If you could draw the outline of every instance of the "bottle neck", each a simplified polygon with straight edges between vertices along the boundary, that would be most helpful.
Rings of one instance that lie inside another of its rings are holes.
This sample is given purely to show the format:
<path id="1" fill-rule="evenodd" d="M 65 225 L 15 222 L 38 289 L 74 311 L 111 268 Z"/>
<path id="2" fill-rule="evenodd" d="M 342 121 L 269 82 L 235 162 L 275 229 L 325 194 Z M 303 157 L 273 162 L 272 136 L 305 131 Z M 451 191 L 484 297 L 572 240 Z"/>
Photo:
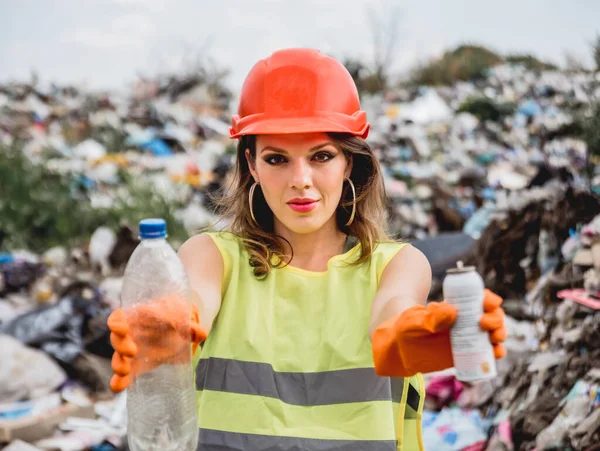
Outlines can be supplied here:
<path id="1" fill-rule="evenodd" d="M 160 238 L 145 238 L 141 239 L 141 244 L 146 247 L 159 247 L 163 245 L 166 241 L 166 238 L 162 237 Z"/>

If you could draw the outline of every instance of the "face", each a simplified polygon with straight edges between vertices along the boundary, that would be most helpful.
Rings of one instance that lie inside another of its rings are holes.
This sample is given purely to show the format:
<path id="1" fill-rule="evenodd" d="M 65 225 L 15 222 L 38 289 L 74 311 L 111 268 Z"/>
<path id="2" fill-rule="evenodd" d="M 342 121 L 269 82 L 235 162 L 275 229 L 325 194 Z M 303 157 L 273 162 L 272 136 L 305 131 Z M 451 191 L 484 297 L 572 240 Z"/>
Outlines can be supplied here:
<path id="1" fill-rule="evenodd" d="M 350 176 L 351 163 L 324 132 L 304 134 L 274 135 L 258 135 L 256 143 L 256 159 L 252 159 L 248 149 L 246 155 L 252 175 L 260 185 L 268 205 L 274 214 L 276 228 L 283 227 L 294 233 L 303 234 L 312 233 L 327 225 L 335 224 L 335 212 L 340 202 L 344 179 Z"/>

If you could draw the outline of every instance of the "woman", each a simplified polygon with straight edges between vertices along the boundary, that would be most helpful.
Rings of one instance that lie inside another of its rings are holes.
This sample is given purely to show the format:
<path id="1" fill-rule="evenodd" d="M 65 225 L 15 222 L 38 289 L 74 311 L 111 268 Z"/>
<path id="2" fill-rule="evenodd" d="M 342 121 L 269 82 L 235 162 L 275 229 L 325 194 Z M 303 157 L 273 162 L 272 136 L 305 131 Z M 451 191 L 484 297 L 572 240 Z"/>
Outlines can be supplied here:
<path id="1" fill-rule="evenodd" d="M 253 66 L 243 86 L 238 114 L 232 118 L 231 137 L 239 140 L 234 186 L 225 202 L 229 232 L 199 234 L 189 239 L 178 251 L 190 279 L 196 310 L 191 330 L 195 344 L 204 343 L 201 351 L 195 353 L 201 450 L 366 450 L 421 449 L 420 420 L 424 394 L 421 374 L 453 366 L 448 332 L 457 315 L 453 307 L 445 303 L 426 304 L 432 274 L 426 257 L 414 247 L 386 239 L 384 224 L 384 188 L 379 165 L 365 140 L 370 129 L 351 76 L 340 62 L 311 49 L 288 49 L 277 52 Z M 131 375 L 129 361 L 135 350 L 123 314 L 116 310 L 109 320 L 115 352 L 111 385 L 116 392 L 128 387 Z M 505 354 L 501 344 L 505 336 L 500 298 L 488 292 L 481 327 L 489 331 L 498 358 Z M 162 322 L 169 324 L 168 314 L 163 313 Z"/>

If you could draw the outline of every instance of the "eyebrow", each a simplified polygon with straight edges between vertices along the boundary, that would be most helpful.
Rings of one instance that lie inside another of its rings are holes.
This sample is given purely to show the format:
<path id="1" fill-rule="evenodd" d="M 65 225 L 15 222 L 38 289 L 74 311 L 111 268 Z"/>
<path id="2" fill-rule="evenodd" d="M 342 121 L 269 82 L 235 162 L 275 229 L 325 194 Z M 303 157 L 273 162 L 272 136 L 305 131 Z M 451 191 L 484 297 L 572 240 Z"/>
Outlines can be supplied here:
<path id="1" fill-rule="evenodd" d="M 274 152 L 288 153 L 285 149 L 272 146 L 265 146 L 265 147 L 261 149 L 260 153 L 261 153 L 267 150 L 276 151 Z M 309 151 L 312 152 L 319 150 L 329 145 L 335 146 L 333 142 L 329 141 L 318 145 L 311 148 Z"/>

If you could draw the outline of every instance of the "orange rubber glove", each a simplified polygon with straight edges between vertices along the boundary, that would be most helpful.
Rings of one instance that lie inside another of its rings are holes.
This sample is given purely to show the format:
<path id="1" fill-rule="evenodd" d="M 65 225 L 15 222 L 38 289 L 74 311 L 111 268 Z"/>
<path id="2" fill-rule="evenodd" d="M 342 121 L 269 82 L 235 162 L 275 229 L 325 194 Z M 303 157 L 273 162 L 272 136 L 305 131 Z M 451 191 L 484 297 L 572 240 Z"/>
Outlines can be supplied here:
<path id="1" fill-rule="evenodd" d="M 382 323 L 374 332 L 372 338 L 372 349 L 376 373 L 381 376 L 409 377 L 419 372 L 425 373 L 443 370 L 454 366 L 451 349 L 450 330 L 456 319 L 457 311 L 455 307 L 445 302 L 434 302 L 425 306 L 419 305 L 411 307 L 401 314 Z M 506 331 L 504 323 L 504 312 L 500 306 L 503 299 L 486 288 L 484 298 L 484 313 L 480 321 L 480 328 L 489 332 L 496 359 L 502 358 L 507 352 L 501 343 L 506 339 Z"/>
<path id="2" fill-rule="evenodd" d="M 190 358 L 189 346 L 192 342 L 192 354 L 196 352 L 198 346 L 206 339 L 207 333 L 199 323 L 199 312 L 195 305 L 190 306 L 181 300 L 164 298 L 152 302 L 125 309 L 117 308 L 108 317 L 107 323 L 111 332 L 110 337 L 111 343 L 115 351 L 111 362 L 114 374 L 110 382 L 111 389 L 115 392 L 124 391 L 135 377 L 151 370 L 164 363 L 176 364 L 189 362 Z"/>

